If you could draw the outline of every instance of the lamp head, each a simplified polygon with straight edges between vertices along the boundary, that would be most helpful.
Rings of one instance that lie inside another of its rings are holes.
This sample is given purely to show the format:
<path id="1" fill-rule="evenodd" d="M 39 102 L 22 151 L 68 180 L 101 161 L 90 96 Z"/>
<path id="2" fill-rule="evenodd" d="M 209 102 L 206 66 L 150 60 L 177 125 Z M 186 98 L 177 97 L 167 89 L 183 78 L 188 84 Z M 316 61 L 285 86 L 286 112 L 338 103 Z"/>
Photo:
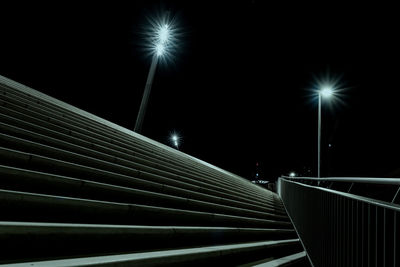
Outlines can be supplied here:
<path id="1" fill-rule="evenodd" d="M 165 46 L 162 44 L 160 43 L 156 45 L 154 49 L 155 49 L 155 52 L 158 57 L 162 56 L 164 54 L 165 50 Z"/>
<path id="2" fill-rule="evenodd" d="M 162 24 L 164 25 L 160 25 L 158 31 L 158 36 L 159 42 L 160 44 L 164 44 L 168 43 L 170 36 L 170 32 L 169 25 L 167 24 Z"/>
<path id="3" fill-rule="evenodd" d="M 146 39 L 145 48 L 149 53 L 150 55 L 155 56 L 160 60 L 165 61 L 171 59 L 177 50 L 180 31 L 177 24 L 177 20 L 175 16 L 171 16 L 169 11 L 164 13 L 156 15 L 148 18 L 149 23 L 144 32 L 145 38 Z"/>
<path id="4" fill-rule="evenodd" d="M 324 87 L 322 88 L 321 89 L 319 93 L 322 94 L 320 95 L 326 98 L 328 98 L 333 95 L 333 91 L 331 87 Z"/>
<path id="5" fill-rule="evenodd" d="M 347 105 L 343 100 L 344 96 L 343 92 L 350 88 L 349 87 L 345 87 L 345 83 L 342 79 L 343 75 L 337 75 L 331 74 L 328 70 L 325 74 L 317 75 L 319 76 L 313 75 L 314 82 L 313 80 L 312 85 L 308 90 L 310 93 L 310 103 L 317 104 L 322 99 L 326 100 L 324 105 L 328 105 L 330 109 L 334 107 L 339 104 L 342 105 Z"/>

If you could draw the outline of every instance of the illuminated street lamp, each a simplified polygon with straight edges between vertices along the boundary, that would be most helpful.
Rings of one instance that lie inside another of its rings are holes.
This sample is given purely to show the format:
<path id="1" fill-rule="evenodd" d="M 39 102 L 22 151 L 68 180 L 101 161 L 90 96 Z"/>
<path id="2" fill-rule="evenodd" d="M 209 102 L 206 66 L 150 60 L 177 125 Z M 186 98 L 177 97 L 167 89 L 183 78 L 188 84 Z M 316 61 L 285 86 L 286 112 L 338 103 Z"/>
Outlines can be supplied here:
<path id="1" fill-rule="evenodd" d="M 178 138 L 177 134 L 173 134 L 171 137 L 171 141 L 176 148 L 178 149 L 179 147 L 179 136 Z"/>
<path id="2" fill-rule="evenodd" d="M 332 88 L 331 86 L 327 86 L 322 88 L 318 91 L 318 178 L 320 178 L 320 165 L 321 153 L 320 155 L 321 149 L 321 108 L 322 98 L 330 98 L 333 94 L 334 93 Z M 319 180 L 318 183 L 319 185 Z"/>
<path id="3" fill-rule="evenodd" d="M 164 58 L 165 59 L 170 56 L 171 51 L 174 50 L 174 42 L 176 41 L 175 32 L 174 21 L 170 20 L 168 16 L 166 16 L 158 21 L 152 20 L 150 21 L 152 28 L 146 33 L 148 41 L 148 47 L 150 48 L 150 52 L 152 56 L 152 60 L 145 87 L 134 130 L 135 132 L 140 133 L 141 131 L 143 122 L 150 93 L 154 77 L 155 72 L 159 61 Z"/>
<path id="4" fill-rule="evenodd" d="M 329 100 L 328 104 L 331 106 L 338 104 L 346 104 L 342 99 L 343 95 L 342 92 L 350 88 L 348 87 L 344 87 L 345 83 L 341 79 L 343 75 L 331 75 L 329 71 L 326 74 L 318 77 L 314 75 L 314 80 L 313 85 L 311 90 L 314 97 L 318 96 L 318 166 L 317 175 L 319 179 L 321 176 L 321 115 L 322 103 L 324 99 Z M 318 180 L 318 186 L 320 183 Z"/>
<path id="5" fill-rule="evenodd" d="M 296 173 L 294 172 L 290 172 L 289 175 L 291 177 L 295 177 L 296 175 Z"/>

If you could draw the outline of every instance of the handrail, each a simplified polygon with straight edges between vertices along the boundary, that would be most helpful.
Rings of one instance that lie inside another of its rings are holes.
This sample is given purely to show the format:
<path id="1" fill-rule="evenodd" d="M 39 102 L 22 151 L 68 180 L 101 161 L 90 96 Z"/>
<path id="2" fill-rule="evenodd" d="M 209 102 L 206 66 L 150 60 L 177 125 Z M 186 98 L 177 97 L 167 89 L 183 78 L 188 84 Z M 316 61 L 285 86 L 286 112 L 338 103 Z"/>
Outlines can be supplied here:
<path id="1" fill-rule="evenodd" d="M 400 212 L 400 206 L 396 204 L 393 204 L 389 202 L 378 200 L 370 198 L 352 194 L 348 193 L 321 187 L 310 185 L 305 184 L 294 181 L 289 181 L 305 187 L 317 189 L 322 190 L 329 193 L 339 195 L 346 198 L 355 200 L 363 202 L 369 204 L 389 209 Z M 281 177 L 282 179 L 286 179 L 287 178 Z"/>
<path id="2" fill-rule="evenodd" d="M 378 184 L 400 185 L 400 178 L 384 178 L 362 177 L 325 177 L 321 178 L 309 177 L 297 177 L 281 176 L 281 178 L 292 180 L 303 180 L 318 181 L 339 182 L 363 183 Z"/>
<path id="3" fill-rule="evenodd" d="M 280 177 L 277 186 L 285 207 L 305 248 L 308 255 L 314 266 L 397 266 L 400 259 L 398 251 L 400 240 L 398 233 L 400 225 L 400 205 L 375 199 L 334 190 L 316 185 L 315 181 L 348 182 L 352 184 L 357 182 L 374 183 L 383 183 L 389 185 L 398 185 L 400 180 L 396 178 L 330 177 L 323 178 L 301 177 Z"/>

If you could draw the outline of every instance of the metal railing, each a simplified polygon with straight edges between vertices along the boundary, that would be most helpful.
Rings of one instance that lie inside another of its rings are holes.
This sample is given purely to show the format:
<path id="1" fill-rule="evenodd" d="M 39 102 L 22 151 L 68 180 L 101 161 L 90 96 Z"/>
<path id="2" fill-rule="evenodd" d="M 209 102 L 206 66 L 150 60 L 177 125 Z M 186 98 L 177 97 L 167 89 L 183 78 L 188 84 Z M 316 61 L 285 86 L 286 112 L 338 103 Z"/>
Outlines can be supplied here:
<path id="1" fill-rule="evenodd" d="M 400 179 L 390 178 L 352 178 L 334 177 L 330 178 L 282 177 L 278 181 L 278 192 L 292 221 L 313 266 L 358 266 L 367 267 L 374 266 L 378 267 L 385 266 L 400 266 L 400 238 L 399 234 L 400 220 L 400 205 L 391 202 L 379 200 L 330 189 L 313 185 L 319 182 L 327 186 L 331 186 L 333 182 L 346 182 L 350 190 L 357 183 L 366 183 L 381 184 L 398 187 Z"/>

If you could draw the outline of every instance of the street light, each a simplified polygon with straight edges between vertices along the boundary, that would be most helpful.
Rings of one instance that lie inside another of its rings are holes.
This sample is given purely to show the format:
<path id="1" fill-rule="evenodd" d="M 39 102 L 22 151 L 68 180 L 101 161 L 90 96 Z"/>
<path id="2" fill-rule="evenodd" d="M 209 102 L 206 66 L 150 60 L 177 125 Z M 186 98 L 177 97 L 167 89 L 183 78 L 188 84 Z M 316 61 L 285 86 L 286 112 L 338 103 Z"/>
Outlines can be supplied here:
<path id="1" fill-rule="evenodd" d="M 175 47 L 176 35 L 176 29 L 175 25 L 174 20 L 169 18 L 169 13 L 159 20 L 150 20 L 151 28 L 146 34 L 148 43 L 147 46 L 150 50 L 152 56 L 152 60 L 150 68 L 145 86 L 144 92 L 139 110 L 136 121 L 134 131 L 140 134 L 143 122 L 150 93 L 155 73 L 159 60 L 168 58 Z"/>
<path id="2" fill-rule="evenodd" d="M 171 141 L 176 148 L 178 149 L 179 147 L 179 138 L 177 134 L 173 134 L 171 137 Z"/>
<path id="3" fill-rule="evenodd" d="M 332 87 L 330 86 L 325 86 L 327 87 L 322 87 L 318 92 L 318 178 L 320 178 L 320 164 L 321 154 L 320 156 L 321 148 L 321 108 L 322 98 L 330 98 L 333 94 L 334 92 Z M 320 182 L 318 180 L 318 186 Z"/>
<path id="4" fill-rule="evenodd" d="M 290 172 L 289 176 L 291 177 L 295 177 L 296 175 L 296 173 L 294 172 Z"/>
<path id="5" fill-rule="evenodd" d="M 318 166 L 317 175 L 319 179 L 321 176 L 321 128 L 321 108 L 323 99 L 329 100 L 329 106 L 332 106 L 336 104 L 340 104 L 345 105 L 345 103 L 342 99 L 344 91 L 350 88 L 345 86 L 345 84 L 342 80 L 343 75 L 332 75 L 328 70 L 326 74 L 321 76 L 314 76 L 314 80 L 313 85 L 311 90 L 314 97 L 318 96 Z M 318 180 L 318 186 L 320 183 Z"/>

